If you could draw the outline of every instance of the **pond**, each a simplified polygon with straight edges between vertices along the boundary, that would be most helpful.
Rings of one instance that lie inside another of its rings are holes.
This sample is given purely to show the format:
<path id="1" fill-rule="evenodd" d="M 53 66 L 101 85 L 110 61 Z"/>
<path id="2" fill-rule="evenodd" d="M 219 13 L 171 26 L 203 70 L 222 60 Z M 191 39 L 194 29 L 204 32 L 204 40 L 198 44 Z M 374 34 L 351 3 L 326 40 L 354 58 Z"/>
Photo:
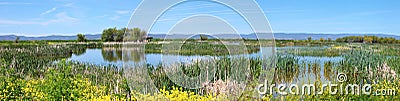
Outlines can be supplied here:
<path id="1" fill-rule="evenodd" d="M 178 55 L 172 54 L 150 53 L 145 53 L 140 51 L 142 50 L 124 50 L 124 51 L 120 48 L 103 48 L 101 49 L 98 48 L 94 49 L 88 49 L 82 54 L 72 54 L 72 55 L 69 59 L 69 60 L 82 62 L 94 64 L 99 65 L 113 65 L 122 66 L 124 62 L 132 62 L 139 63 L 144 62 L 151 65 L 158 65 L 162 63 L 162 59 L 165 58 L 178 58 L 180 63 L 181 62 L 190 62 L 193 60 L 212 57 L 222 57 L 220 56 L 197 55 L 196 54 L 190 55 Z M 328 61 L 337 61 L 337 62 L 341 60 L 341 57 L 336 57 L 316 56 L 295 56 L 298 57 L 300 61 L 313 62 L 318 61 L 322 63 Z M 233 57 L 242 56 L 255 57 L 253 58 L 259 57 L 261 56 L 263 51 L 264 52 L 269 51 L 271 47 L 262 47 L 261 46 L 260 51 L 253 53 L 248 54 L 232 55 Z M 296 48 L 304 48 L 302 47 L 277 47 L 277 50 L 282 50 Z M 133 59 L 129 60 L 124 59 L 124 57 L 134 57 Z"/>
<path id="2" fill-rule="evenodd" d="M 176 62 L 177 61 L 184 63 L 188 63 L 194 60 L 209 58 L 217 58 L 222 56 L 214 56 L 194 55 L 196 54 L 190 55 L 178 55 L 172 54 L 150 53 L 146 53 L 140 49 L 133 49 L 111 48 L 100 48 L 95 49 L 88 49 L 82 54 L 73 54 L 69 59 L 69 60 L 100 65 L 115 65 L 121 67 L 126 63 L 142 64 L 144 63 L 155 66 L 162 64 L 163 59 Z M 340 62 L 343 58 L 339 56 L 335 57 L 317 56 L 295 56 L 299 60 L 298 64 L 301 65 L 297 73 L 289 73 L 290 75 L 286 75 L 280 79 L 287 83 L 292 82 L 293 83 L 300 82 L 318 80 L 325 82 L 331 81 L 334 77 L 330 74 L 334 74 L 337 72 L 330 66 L 327 70 L 327 66 L 323 66 L 328 62 Z M 260 52 L 265 52 L 272 47 L 261 47 L 259 52 L 252 53 L 248 54 L 232 55 L 233 57 L 238 56 L 259 57 L 263 54 Z M 277 47 L 277 51 L 281 50 L 297 48 L 305 48 L 303 47 Z M 311 66 L 307 66 L 308 63 L 310 63 L 318 65 L 317 68 Z"/>

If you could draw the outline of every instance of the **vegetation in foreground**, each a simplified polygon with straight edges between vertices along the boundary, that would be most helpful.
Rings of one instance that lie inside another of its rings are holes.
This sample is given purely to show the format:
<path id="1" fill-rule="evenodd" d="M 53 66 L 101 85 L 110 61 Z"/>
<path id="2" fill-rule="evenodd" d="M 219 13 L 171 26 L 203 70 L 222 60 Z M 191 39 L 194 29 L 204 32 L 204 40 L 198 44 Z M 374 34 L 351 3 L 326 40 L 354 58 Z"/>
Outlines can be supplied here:
<path id="1" fill-rule="evenodd" d="M 256 58 L 245 59 L 235 58 L 219 58 L 212 62 L 208 61 L 196 61 L 192 64 L 188 64 L 184 65 L 180 64 L 172 65 L 175 69 L 182 69 L 187 76 L 197 76 L 201 75 L 200 71 L 204 66 L 215 68 L 216 72 L 213 78 L 201 89 L 183 89 L 171 81 L 166 74 L 165 66 L 161 65 L 154 66 L 148 65 L 145 67 L 160 92 L 152 94 L 137 92 L 129 85 L 130 79 L 124 78 L 124 72 L 126 69 L 111 65 L 107 66 L 101 66 L 68 61 L 64 60 L 74 54 L 81 54 L 85 52 L 87 48 L 97 48 L 106 47 L 99 40 L 86 40 L 83 35 L 79 35 L 78 42 L 93 42 L 95 43 L 80 45 L 51 45 L 51 44 L 67 42 L 58 40 L 50 41 L 25 41 L 21 40 L 9 41 L 2 41 L 0 51 L 0 99 L 3 100 L 174 100 L 178 101 L 187 100 L 230 100 L 234 99 L 245 100 L 277 100 L 281 99 L 296 100 L 399 100 L 400 88 L 400 82 L 398 74 L 400 73 L 399 46 L 393 38 L 382 38 L 371 36 L 338 38 L 335 43 L 331 40 L 283 40 L 277 41 L 277 46 L 308 46 L 303 48 L 278 49 L 278 56 L 273 59 L 277 62 L 272 66 L 275 67 L 273 83 L 287 83 L 296 82 L 301 74 L 310 73 L 315 76 L 316 81 L 314 85 L 321 85 L 322 82 L 321 77 L 334 82 L 336 72 L 345 72 L 349 77 L 349 83 L 372 84 L 374 89 L 395 89 L 397 95 L 390 96 L 354 95 L 342 95 L 344 94 L 331 95 L 326 93 L 319 95 L 292 95 L 284 96 L 269 94 L 260 96 L 253 92 L 257 84 L 258 77 L 264 72 L 261 68 L 262 62 L 267 60 Z M 201 40 L 190 40 L 180 48 L 182 51 L 172 51 L 171 54 L 190 55 L 188 54 L 215 55 L 223 55 L 227 53 L 226 46 L 212 43 L 220 41 L 202 37 Z M 249 74 L 246 82 L 248 86 L 243 86 L 233 83 L 234 86 L 213 86 L 216 84 L 230 84 L 236 81 L 230 76 L 238 76 L 231 70 L 237 70 L 237 67 L 244 67 L 249 69 Z M 314 56 L 343 57 L 339 62 L 329 61 L 324 62 L 322 66 L 319 62 L 303 62 L 292 56 Z M 154 39 L 152 43 L 146 45 L 146 53 L 161 53 L 162 44 L 154 44 L 161 40 Z M 245 40 L 248 53 L 259 51 L 258 44 L 259 40 Z M 237 88 L 247 88 L 240 96 L 237 92 L 228 92 L 214 89 L 226 89 L 230 87 Z M 111 41 L 121 41 L 123 38 L 114 37 L 106 40 Z M 112 33 L 119 30 L 113 29 L 109 29 L 104 31 Z M 248 64 L 235 64 L 242 63 L 249 60 Z M 136 33 L 141 31 L 136 29 Z M 323 76 L 319 72 L 324 72 Z M 120 46 L 110 46 L 113 47 L 122 47 Z M 136 89 L 145 89 L 140 87 Z M 77 42 L 73 40 L 69 42 Z M 121 33 L 121 31 L 114 33 Z"/>
<path id="2" fill-rule="evenodd" d="M 201 92 L 201 89 L 183 89 L 173 83 L 167 78 L 162 65 L 158 66 L 151 66 L 147 67 L 158 88 L 162 88 L 159 93 L 153 94 L 146 94 L 132 91 L 128 83 L 130 81 L 123 76 L 125 69 L 112 66 L 101 66 L 65 61 L 64 58 L 69 57 L 62 55 L 69 54 L 79 54 L 83 49 L 79 47 L 51 46 L 37 46 L 31 47 L 17 46 L 11 47 L 3 47 L 0 52 L 1 61 L 0 78 L 2 82 L 0 85 L 0 99 L 5 100 L 58 100 L 62 99 L 69 100 L 137 100 L 160 100 L 166 98 L 172 100 L 222 100 L 230 99 L 229 93 Z M 345 58 L 339 62 L 328 62 L 323 66 L 325 74 L 334 74 L 334 71 L 339 71 L 346 72 L 349 76 L 350 83 L 371 83 L 377 88 L 394 88 L 399 95 L 399 82 L 398 75 L 390 78 L 377 73 L 379 71 L 385 74 L 387 68 L 383 69 L 380 67 L 390 67 L 397 75 L 399 72 L 400 62 L 398 57 L 393 57 L 387 58 L 387 56 L 397 56 L 396 45 L 391 45 L 379 46 L 369 45 L 358 47 L 349 46 L 345 45 L 334 49 L 341 50 L 347 50 L 338 52 Z M 276 69 L 274 73 L 275 77 L 274 82 L 278 83 L 287 82 L 293 82 L 303 71 L 310 71 L 319 77 L 321 70 L 318 63 L 313 63 L 299 64 L 297 58 L 285 55 L 277 57 Z M 235 68 L 230 58 L 222 58 L 212 62 L 199 61 L 189 65 L 178 65 L 174 66 L 185 70 L 185 75 L 194 76 L 199 75 L 199 71 L 203 65 L 215 66 L 217 70 L 217 74 L 215 79 L 211 80 L 212 83 L 224 82 L 228 82 L 229 71 Z M 311 100 L 332 100 L 351 99 L 374 100 L 398 100 L 400 96 L 378 96 L 356 95 L 328 95 L 330 94 L 298 96 L 296 95 L 282 96 L 275 96 L 268 94 L 259 99 L 268 100 L 277 100 L 282 98 L 290 100 L 308 99 Z M 254 58 L 249 60 L 249 65 L 247 66 L 250 70 L 249 84 L 248 88 L 255 88 L 256 84 L 251 80 L 256 80 L 261 71 L 261 62 L 266 60 Z M 250 90 L 245 92 L 237 99 L 250 100 L 259 98 L 253 96 L 255 93 Z M 370 71 L 377 71 L 376 75 L 366 75 Z M 311 51 L 321 51 L 320 50 L 305 50 L 313 54 L 315 53 Z M 316 86 L 322 82 L 315 82 Z M 327 78 L 333 75 L 326 75 Z M 239 59 L 234 61 L 244 61 Z M 306 51 L 299 49 L 300 52 Z"/>

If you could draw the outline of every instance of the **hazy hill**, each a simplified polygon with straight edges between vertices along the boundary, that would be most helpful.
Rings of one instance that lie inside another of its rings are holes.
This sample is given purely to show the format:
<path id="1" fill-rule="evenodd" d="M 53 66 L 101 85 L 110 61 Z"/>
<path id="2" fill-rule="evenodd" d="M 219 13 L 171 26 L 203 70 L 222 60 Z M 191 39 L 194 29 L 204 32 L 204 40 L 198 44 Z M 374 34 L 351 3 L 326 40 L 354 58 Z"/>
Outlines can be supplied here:
<path id="1" fill-rule="evenodd" d="M 77 36 L 70 36 L 54 35 L 50 35 L 52 36 L 47 36 L 33 37 L 19 36 L 20 38 L 20 40 L 76 40 L 77 38 Z M 92 40 L 102 39 L 101 38 L 101 34 L 95 34 L 93 35 L 85 35 L 87 39 Z M 5 36 L 0 36 L 0 40 L 15 40 L 17 36 L 13 35 L 3 35 Z"/>
<path id="2" fill-rule="evenodd" d="M 371 36 L 388 37 L 392 37 L 398 39 L 400 39 L 400 36 L 396 35 L 378 34 L 319 34 L 301 33 L 274 33 L 274 37 L 275 39 L 284 40 L 305 40 L 309 37 L 312 37 L 312 39 L 317 40 L 321 38 L 326 38 L 324 39 L 330 38 L 334 40 L 337 38 L 339 38 L 347 36 L 362 36 L 366 35 Z M 209 36 L 208 36 L 210 39 L 214 37 L 221 38 L 233 38 L 233 37 L 231 37 L 236 35 L 228 34 L 219 34 L 217 35 L 213 35 L 213 37 Z M 189 37 L 191 36 L 178 34 L 174 34 L 172 35 L 171 35 L 167 38 L 184 38 Z M 242 37 L 248 39 L 256 39 L 256 34 L 241 34 Z M 163 34 L 152 34 L 148 35 L 151 36 L 155 38 L 163 38 L 167 35 Z M 194 38 L 199 39 L 200 37 L 200 35 L 196 35 L 191 37 Z"/>
<path id="3" fill-rule="evenodd" d="M 275 33 L 274 35 L 275 39 L 280 39 L 301 40 L 305 40 L 309 37 L 311 37 L 314 39 L 326 38 L 324 39 L 330 38 L 334 40 L 334 39 L 347 36 L 357 36 L 372 35 L 382 37 L 392 37 L 400 40 L 400 36 L 396 35 L 378 34 L 319 34 L 299 33 Z M 78 38 L 75 36 L 67 36 L 57 35 L 54 35 L 50 36 L 30 37 L 23 36 L 19 36 L 21 41 L 22 40 L 75 40 Z M 12 35 L 0 35 L 0 40 L 14 40 L 18 36 Z M 101 39 L 101 34 L 93 34 L 91 35 L 85 35 L 87 39 L 92 40 L 97 40 Z M 218 34 L 213 36 L 215 37 L 224 39 L 231 38 L 236 35 L 228 34 Z M 180 34 L 174 34 L 169 36 L 170 40 L 172 38 L 186 38 L 191 36 Z M 241 34 L 242 37 L 248 39 L 255 39 L 257 35 L 253 34 Z M 149 36 L 156 38 L 163 38 L 167 35 L 165 34 L 149 34 Z M 194 35 L 196 36 L 192 36 L 192 38 L 200 39 L 200 35 Z M 209 36 L 210 40 L 214 37 Z"/>

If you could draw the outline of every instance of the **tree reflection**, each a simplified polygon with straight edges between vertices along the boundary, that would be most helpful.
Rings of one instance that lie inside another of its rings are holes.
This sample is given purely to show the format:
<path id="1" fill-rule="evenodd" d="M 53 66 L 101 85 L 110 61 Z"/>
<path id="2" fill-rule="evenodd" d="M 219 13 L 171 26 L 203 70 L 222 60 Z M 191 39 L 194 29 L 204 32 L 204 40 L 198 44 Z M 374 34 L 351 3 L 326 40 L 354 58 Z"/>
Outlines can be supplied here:
<path id="1" fill-rule="evenodd" d="M 331 74 L 334 74 L 332 69 L 333 67 L 333 63 L 330 61 L 326 62 L 324 64 L 324 75 L 325 79 L 329 80 L 327 81 L 332 81 L 332 77 L 333 78 Z"/>
<path id="2" fill-rule="evenodd" d="M 289 83 L 294 81 L 299 75 L 300 70 L 299 59 L 292 56 L 277 56 L 276 59 L 277 63 L 276 61 L 275 79 L 276 83 Z"/>
<path id="3" fill-rule="evenodd" d="M 145 57 L 145 55 L 144 51 L 142 47 L 117 47 L 119 48 L 111 47 L 106 47 L 102 48 L 102 55 L 104 59 L 105 60 L 111 62 L 115 62 L 119 61 L 128 62 L 132 61 L 135 62 L 140 62 L 144 61 Z"/>
<path id="4" fill-rule="evenodd" d="M 117 48 L 103 48 L 102 51 L 102 55 L 104 59 L 105 60 L 111 62 L 116 62 L 122 60 L 122 50 Z"/>
<path id="5" fill-rule="evenodd" d="M 86 53 L 87 48 L 85 47 L 77 47 L 77 48 L 72 50 L 72 53 L 78 56 L 82 55 L 82 54 Z"/>

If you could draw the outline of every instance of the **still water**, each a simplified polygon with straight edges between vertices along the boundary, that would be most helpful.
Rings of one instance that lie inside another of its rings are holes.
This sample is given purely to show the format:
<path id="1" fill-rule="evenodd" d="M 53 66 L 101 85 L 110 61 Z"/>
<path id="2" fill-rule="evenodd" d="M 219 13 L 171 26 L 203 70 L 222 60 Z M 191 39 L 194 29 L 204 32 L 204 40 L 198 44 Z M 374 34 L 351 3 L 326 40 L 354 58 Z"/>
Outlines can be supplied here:
<path id="1" fill-rule="evenodd" d="M 149 64 L 155 66 L 159 65 L 165 60 L 169 60 L 181 62 L 186 63 L 191 62 L 195 60 L 207 58 L 218 58 L 218 56 L 191 55 L 167 55 L 159 53 L 146 53 L 142 50 L 138 49 L 132 49 L 110 48 L 104 48 L 100 49 L 87 49 L 85 53 L 81 54 L 74 54 L 68 59 L 70 60 L 99 65 L 111 65 L 122 66 L 126 63 L 133 63 L 144 64 L 142 63 Z M 331 81 L 335 76 L 330 74 L 336 74 L 335 68 L 325 68 L 324 64 L 327 62 L 338 62 L 342 60 L 342 57 L 326 57 L 320 56 L 322 57 L 308 56 L 294 56 L 300 60 L 298 64 L 309 63 L 315 63 L 320 66 L 315 67 L 317 68 L 304 65 L 299 68 L 296 73 L 286 73 L 290 75 L 285 75 L 281 78 L 282 82 L 290 83 L 302 83 L 300 82 L 319 80 L 325 82 Z M 267 50 L 271 50 L 270 47 L 263 47 L 257 52 L 248 54 L 234 55 L 231 56 L 235 56 L 261 57 L 263 52 L 267 52 Z M 303 48 L 301 47 L 279 47 L 275 50 L 281 50 L 297 48 Z"/>
<path id="2" fill-rule="evenodd" d="M 190 62 L 194 60 L 213 57 L 211 56 L 197 55 L 173 55 L 157 53 L 146 53 L 142 52 L 139 50 L 123 50 L 119 48 L 105 48 L 101 49 L 88 49 L 82 54 L 73 54 L 69 59 L 69 60 L 82 62 L 94 64 L 99 65 L 113 65 L 122 66 L 124 62 L 137 62 L 135 63 L 145 62 L 148 64 L 153 65 L 157 65 L 161 64 L 163 59 L 169 58 L 178 59 L 180 59 L 176 61 L 183 62 Z M 342 57 L 322 57 L 324 56 L 319 57 L 311 56 L 295 56 L 302 62 L 313 62 L 318 61 L 322 63 L 328 61 L 340 61 Z M 238 56 L 247 56 L 256 58 L 257 57 L 261 57 L 263 53 L 261 52 L 270 53 L 265 51 L 271 50 L 268 48 L 270 47 L 262 47 L 259 51 L 255 53 L 236 55 L 232 55 L 233 57 Z M 277 50 L 280 50 L 296 48 L 302 48 L 300 47 L 278 47 Z M 131 59 L 127 59 L 124 57 L 132 57 Z"/>

